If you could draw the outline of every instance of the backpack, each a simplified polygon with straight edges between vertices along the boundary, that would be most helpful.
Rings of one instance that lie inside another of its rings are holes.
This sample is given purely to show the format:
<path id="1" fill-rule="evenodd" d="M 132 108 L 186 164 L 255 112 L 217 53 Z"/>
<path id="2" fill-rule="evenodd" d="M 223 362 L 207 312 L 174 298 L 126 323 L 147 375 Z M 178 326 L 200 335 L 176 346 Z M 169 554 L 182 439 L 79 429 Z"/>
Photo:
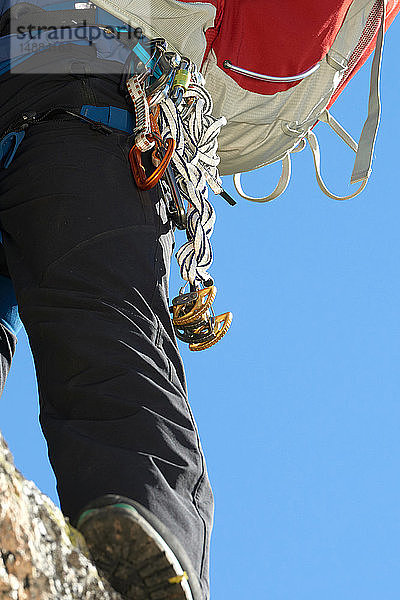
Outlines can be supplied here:
<path id="1" fill-rule="evenodd" d="M 235 187 L 244 198 L 267 202 L 284 192 L 290 180 L 291 154 L 304 148 L 309 143 L 313 154 L 318 184 L 327 195 L 336 200 L 354 197 L 364 189 L 370 175 L 373 152 L 380 116 L 379 82 L 384 33 L 400 9 L 400 0 L 281 0 L 277 2 L 265 2 L 261 0 L 148 0 L 144 4 L 131 0 L 97 0 L 96 4 L 134 26 L 140 26 L 148 37 L 164 37 L 170 46 L 199 65 L 214 103 L 214 116 L 226 116 L 227 122 L 219 137 L 220 173 L 224 175 L 234 174 Z M 313 128 L 320 121 L 327 123 L 357 153 L 351 183 L 359 183 L 358 189 L 348 196 L 338 197 L 326 188 L 320 173 L 320 150 Z M 368 115 L 358 144 L 329 113 L 329 109 L 352 77 L 367 59 L 374 47 Z M 282 174 L 274 191 L 261 199 L 251 198 L 244 193 L 238 173 L 268 165 L 282 159 Z"/>

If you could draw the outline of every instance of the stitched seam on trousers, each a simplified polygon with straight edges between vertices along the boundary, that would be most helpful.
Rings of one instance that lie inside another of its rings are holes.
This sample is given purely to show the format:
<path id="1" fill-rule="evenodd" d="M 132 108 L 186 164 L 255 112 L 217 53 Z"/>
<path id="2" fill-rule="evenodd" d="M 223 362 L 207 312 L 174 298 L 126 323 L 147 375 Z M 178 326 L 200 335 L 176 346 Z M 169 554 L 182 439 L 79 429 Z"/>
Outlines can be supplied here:
<path id="1" fill-rule="evenodd" d="M 205 518 L 202 515 L 197 503 L 196 494 L 205 476 L 206 471 L 205 468 L 205 461 L 203 455 L 202 449 L 197 427 L 187 396 L 185 394 L 185 402 L 196 437 L 198 451 L 200 458 L 201 473 L 197 481 L 194 486 L 192 494 L 192 502 L 203 524 L 204 535 L 203 536 L 203 545 L 201 562 L 200 567 L 200 583 L 202 586 L 202 577 L 204 569 L 207 534 L 207 526 Z"/>
<path id="2" fill-rule="evenodd" d="M 202 515 L 198 505 L 197 498 L 197 493 L 205 477 L 205 463 L 201 449 L 200 442 L 196 427 L 196 434 L 198 442 L 198 445 L 201 456 L 201 461 L 202 471 L 200 476 L 194 488 L 193 495 L 193 503 L 197 511 L 199 516 L 203 523 L 203 545 L 201 562 L 200 567 L 200 583 L 202 586 L 202 580 L 204 572 L 205 559 L 207 542 L 207 536 L 208 534 L 206 520 Z"/>
<path id="3" fill-rule="evenodd" d="M 67 257 L 72 254 L 76 251 L 84 247 L 95 240 L 109 235 L 116 232 L 126 231 L 132 229 L 137 229 L 149 231 L 154 231 L 154 226 L 150 225 L 130 225 L 130 226 L 111 229 L 100 233 L 93 236 L 79 243 L 75 246 L 63 254 L 53 261 L 46 267 L 38 284 L 39 286 L 42 285 L 50 269 L 59 262 L 63 260 Z"/>
<path id="4" fill-rule="evenodd" d="M 157 233 L 155 239 L 155 243 L 153 259 L 153 263 L 154 275 L 155 283 L 150 303 L 150 306 L 153 310 L 153 306 L 156 292 L 158 286 L 159 268 L 159 264 L 157 260 L 157 256 L 161 249 L 161 254 L 163 259 L 163 251 L 161 242 L 160 238 L 161 232 L 161 216 L 157 214 L 157 218 L 158 225 L 157 228 Z M 157 213 L 156 207 L 154 204 L 154 211 Z M 155 189 L 159 189 L 159 185 L 158 183 Z"/>
<path id="5" fill-rule="evenodd" d="M 90 64 L 83 60 L 77 60 L 71 62 L 68 66 L 68 74 L 77 80 L 79 88 L 79 92 L 83 100 L 83 104 L 87 104 L 96 105 L 97 103 L 96 96 L 93 89 L 91 85 L 90 76 L 91 71 Z M 78 64 L 83 66 L 83 73 L 74 73 L 72 69 L 74 64 Z"/>

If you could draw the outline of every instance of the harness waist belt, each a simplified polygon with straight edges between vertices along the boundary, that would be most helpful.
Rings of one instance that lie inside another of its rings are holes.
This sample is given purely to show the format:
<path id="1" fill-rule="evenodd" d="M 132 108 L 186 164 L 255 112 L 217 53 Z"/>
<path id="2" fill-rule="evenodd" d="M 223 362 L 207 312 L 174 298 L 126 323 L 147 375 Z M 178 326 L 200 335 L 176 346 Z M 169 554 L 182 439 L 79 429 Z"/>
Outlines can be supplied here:
<path id="1" fill-rule="evenodd" d="M 106 134 L 112 133 L 111 128 L 128 133 L 133 133 L 135 122 L 134 114 L 124 109 L 112 106 L 101 107 L 90 105 L 83 105 L 80 109 L 80 113 L 76 114 L 70 109 L 66 108 L 52 109 L 43 113 L 39 114 L 33 112 L 28 115 L 23 115 L 19 121 L 10 126 L 0 139 L 0 168 L 8 168 L 12 161 L 16 152 L 24 137 L 26 129 L 37 122 L 54 119 L 61 114 L 80 119 L 86 122 L 93 122 L 93 127 Z"/>
<path id="2" fill-rule="evenodd" d="M 134 114 L 127 110 L 112 106 L 101 107 L 90 105 L 83 105 L 81 109 L 80 114 L 95 122 L 104 124 L 108 126 L 132 134 L 135 124 Z"/>

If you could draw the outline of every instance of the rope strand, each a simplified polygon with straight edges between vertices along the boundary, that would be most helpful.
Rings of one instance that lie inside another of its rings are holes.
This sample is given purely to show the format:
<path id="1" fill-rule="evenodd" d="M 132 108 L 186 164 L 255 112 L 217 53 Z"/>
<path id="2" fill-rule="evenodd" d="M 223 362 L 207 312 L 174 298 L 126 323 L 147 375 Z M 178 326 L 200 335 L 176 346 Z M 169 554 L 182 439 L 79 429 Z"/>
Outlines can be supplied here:
<path id="1" fill-rule="evenodd" d="M 217 139 L 221 129 L 226 123 L 226 119 L 222 117 L 218 119 L 212 116 L 212 98 L 203 86 L 193 83 L 185 95 L 186 102 L 189 98 L 195 103 L 194 107 L 184 108 L 184 103 L 178 107 L 168 97 L 160 103 L 161 127 L 163 141 L 172 136 L 176 141 L 176 149 L 172 158 L 172 165 L 178 186 L 183 197 L 188 202 L 187 217 L 187 241 L 176 254 L 182 278 L 190 283 L 197 289 L 211 279 L 208 272 L 213 260 L 213 253 L 210 241 L 215 222 L 215 211 L 208 199 L 208 184 L 217 195 L 223 189 L 217 168 L 220 160 L 217 154 L 218 144 Z"/>

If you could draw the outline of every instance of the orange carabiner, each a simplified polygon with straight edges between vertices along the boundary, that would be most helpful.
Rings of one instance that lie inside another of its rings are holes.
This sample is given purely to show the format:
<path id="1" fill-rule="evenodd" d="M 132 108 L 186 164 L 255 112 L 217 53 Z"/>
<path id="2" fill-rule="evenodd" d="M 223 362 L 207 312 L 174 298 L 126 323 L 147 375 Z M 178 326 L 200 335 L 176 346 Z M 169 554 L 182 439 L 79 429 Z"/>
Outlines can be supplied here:
<path id="1" fill-rule="evenodd" d="M 138 187 L 143 190 L 148 190 L 156 186 L 164 174 L 169 164 L 176 147 L 176 142 L 173 138 L 169 138 L 166 140 L 167 146 L 166 152 L 159 164 L 148 178 L 141 159 L 141 151 L 137 148 L 136 144 L 132 147 L 129 153 L 129 157 L 130 163 L 135 180 Z M 157 138 L 149 139 L 149 141 L 154 141 L 159 145 Z M 153 136 L 150 135 L 149 138 Z"/>

